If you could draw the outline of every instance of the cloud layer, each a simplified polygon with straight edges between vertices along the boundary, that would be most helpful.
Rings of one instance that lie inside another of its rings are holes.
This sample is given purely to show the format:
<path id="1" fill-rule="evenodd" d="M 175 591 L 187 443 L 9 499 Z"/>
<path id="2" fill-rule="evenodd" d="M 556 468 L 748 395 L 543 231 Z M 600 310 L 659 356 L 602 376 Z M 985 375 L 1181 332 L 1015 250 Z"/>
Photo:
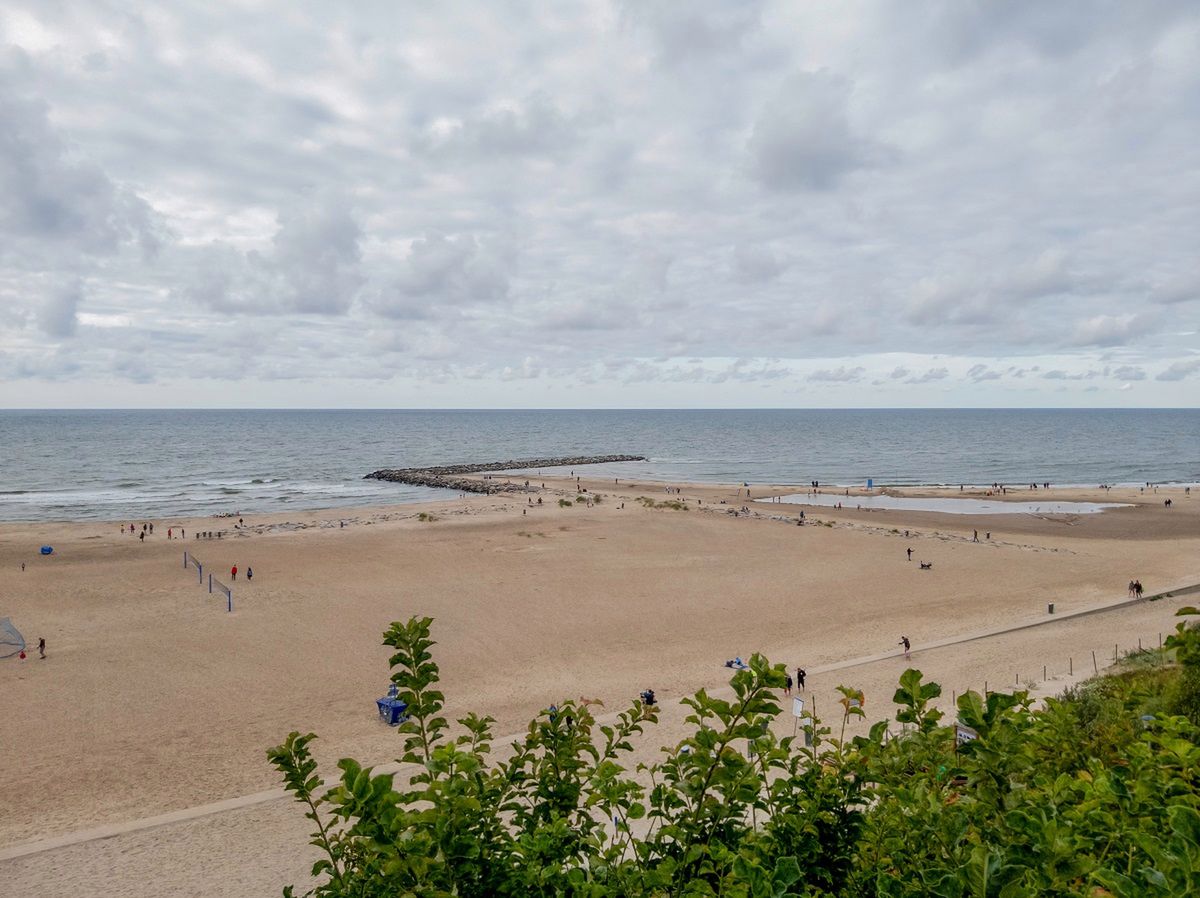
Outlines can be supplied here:
<path id="1" fill-rule="evenodd" d="M 579 2 L 552 5 L 402 6 L 388 12 L 326 4 L 52 4 L 15 0 L 0 10 L 0 377 L 5 405 L 1195 405 L 1200 392 L 1200 273 L 1193 244 L 1200 185 L 1200 10 L 1192 3 L 927 4 Z"/>

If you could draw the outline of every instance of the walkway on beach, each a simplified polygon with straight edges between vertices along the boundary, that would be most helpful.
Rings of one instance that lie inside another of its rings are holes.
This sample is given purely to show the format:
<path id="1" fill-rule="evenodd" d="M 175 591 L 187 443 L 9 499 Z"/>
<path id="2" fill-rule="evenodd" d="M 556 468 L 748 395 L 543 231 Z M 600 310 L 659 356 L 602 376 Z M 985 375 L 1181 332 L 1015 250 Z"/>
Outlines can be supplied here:
<path id="1" fill-rule="evenodd" d="M 0 863 L 90 842 L 156 829 L 291 798 L 284 789 L 271 789 L 149 817 L 83 829 L 57 836 L 20 843 L 0 849 Z M 1148 599 L 1124 599 L 1065 613 L 1050 615 L 1023 623 L 1011 624 L 999 628 L 968 633 L 919 645 L 913 653 L 918 657 L 941 649 L 1028 630 L 1051 627 L 1089 616 L 1110 613 L 1161 598 L 1176 598 L 1200 591 L 1200 584 L 1194 584 L 1169 590 Z M 820 666 L 810 667 L 807 673 L 811 676 L 881 663 L 895 663 L 898 651 L 893 649 L 888 652 L 851 658 Z M 400 771 L 404 766 L 393 762 L 376 766 L 375 770 L 380 773 Z M 524 732 L 493 740 L 496 746 L 523 739 Z M 713 689 L 710 693 L 719 694 L 720 690 Z"/>

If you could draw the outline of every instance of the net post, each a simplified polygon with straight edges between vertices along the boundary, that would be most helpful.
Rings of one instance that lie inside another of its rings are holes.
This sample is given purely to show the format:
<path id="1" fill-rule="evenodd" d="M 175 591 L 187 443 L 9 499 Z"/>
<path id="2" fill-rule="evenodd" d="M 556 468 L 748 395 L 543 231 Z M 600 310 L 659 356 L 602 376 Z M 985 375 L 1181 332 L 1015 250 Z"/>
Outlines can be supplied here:
<path id="1" fill-rule="evenodd" d="M 232 591 L 228 589 L 227 594 L 227 612 L 232 613 Z"/>
<path id="2" fill-rule="evenodd" d="M 183 551 L 183 566 L 185 570 L 188 565 L 188 555 L 187 551 Z"/>
<path id="3" fill-rule="evenodd" d="M 213 592 L 212 580 L 212 576 L 210 573 L 209 575 L 208 590 L 210 594 Z"/>

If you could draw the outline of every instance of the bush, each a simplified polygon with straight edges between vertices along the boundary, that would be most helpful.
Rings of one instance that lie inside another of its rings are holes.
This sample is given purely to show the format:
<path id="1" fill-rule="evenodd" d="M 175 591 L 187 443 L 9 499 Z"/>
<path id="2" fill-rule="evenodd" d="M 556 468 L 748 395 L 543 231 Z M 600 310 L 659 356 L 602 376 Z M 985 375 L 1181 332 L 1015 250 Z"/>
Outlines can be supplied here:
<path id="1" fill-rule="evenodd" d="M 445 715 L 429 617 L 391 625 L 383 640 L 392 649 L 392 678 L 411 718 L 399 728 L 409 775 L 377 774 L 348 758 L 339 762 L 340 780 L 325 790 L 309 747 L 315 735 L 294 733 L 267 755 L 315 827 L 312 842 L 321 849 L 310 894 L 322 896 L 458 895 L 463 896 L 816 896 L 1099 896 L 1188 895 L 1200 891 L 1200 733 L 1188 719 L 1160 714 L 1147 724 L 1128 712 L 1141 699 L 1138 677 L 1170 673 L 1146 670 L 1077 691 L 1034 711 L 1028 694 L 966 693 L 957 702 L 958 723 L 974 737 L 965 743 L 933 704 L 942 691 L 913 668 L 902 673 L 894 698 L 904 737 L 889 739 L 883 721 L 859 738 L 844 739 L 846 721 L 862 714 L 863 693 L 843 686 L 838 738 L 818 722 L 804 721 L 811 743 L 774 733 L 785 670 L 757 654 L 731 678 L 729 700 L 699 692 L 684 700 L 691 733 L 635 779 L 625 767 L 635 739 L 656 723 L 655 709 L 636 702 L 602 724 L 587 705 L 566 701 L 537 715 L 505 761 L 491 759 L 492 719 L 466 714 L 453 730 Z M 1200 649 L 1185 633 L 1180 658 Z"/>
<path id="2" fill-rule="evenodd" d="M 558 507 L 572 507 L 574 503 L 570 500 L 561 498 L 558 501 Z"/>

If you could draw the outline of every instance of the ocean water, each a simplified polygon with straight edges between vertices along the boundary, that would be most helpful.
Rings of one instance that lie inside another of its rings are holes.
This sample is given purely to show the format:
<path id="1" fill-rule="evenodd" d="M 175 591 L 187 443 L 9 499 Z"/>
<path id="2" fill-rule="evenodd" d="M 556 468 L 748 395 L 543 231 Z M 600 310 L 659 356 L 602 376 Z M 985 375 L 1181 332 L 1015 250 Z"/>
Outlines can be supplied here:
<path id="1" fill-rule="evenodd" d="M 1052 482 L 1056 485 L 1200 481 L 1200 409 L 1182 410 L 276 410 L 0 411 L 0 520 L 139 520 L 187 515 L 264 512 L 445 498 L 445 492 L 361 479 L 373 469 L 542 456 L 623 453 L 646 455 L 648 462 L 592 467 L 595 474 L 665 481 L 698 481 L 859 484 L 872 477 L 877 485 Z"/>

